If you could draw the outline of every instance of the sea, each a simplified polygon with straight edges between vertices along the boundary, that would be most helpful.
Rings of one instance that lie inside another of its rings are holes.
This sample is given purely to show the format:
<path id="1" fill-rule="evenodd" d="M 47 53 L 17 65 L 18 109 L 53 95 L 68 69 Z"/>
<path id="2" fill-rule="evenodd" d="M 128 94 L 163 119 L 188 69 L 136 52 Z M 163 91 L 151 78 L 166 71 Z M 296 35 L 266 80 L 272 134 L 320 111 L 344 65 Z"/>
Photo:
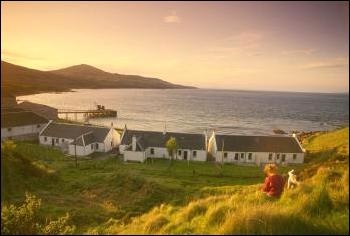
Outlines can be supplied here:
<path id="1" fill-rule="evenodd" d="M 107 109 L 117 110 L 117 118 L 103 118 L 84 120 L 84 116 L 60 115 L 61 118 L 67 118 L 73 120 L 83 121 L 98 125 L 113 126 L 117 128 L 122 128 L 126 125 L 128 129 L 198 133 L 214 130 L 218 133 L 225 134 L 256 135 L 269 135 L 274 134 L 274 130 L 279 129 L 287 133 L 331 130 L 340 127 L 349 125 L 349 94 L 323 93 L 281 92 L 251 91 L 200 89 L 76 89 L 71 92 L 53 93 L 45 93 L 16 97 L 21 101 L 28 101 L 48 105 L 60 109 L 84 110 L 95 109 L 97 104 L 103 105 Z"/>

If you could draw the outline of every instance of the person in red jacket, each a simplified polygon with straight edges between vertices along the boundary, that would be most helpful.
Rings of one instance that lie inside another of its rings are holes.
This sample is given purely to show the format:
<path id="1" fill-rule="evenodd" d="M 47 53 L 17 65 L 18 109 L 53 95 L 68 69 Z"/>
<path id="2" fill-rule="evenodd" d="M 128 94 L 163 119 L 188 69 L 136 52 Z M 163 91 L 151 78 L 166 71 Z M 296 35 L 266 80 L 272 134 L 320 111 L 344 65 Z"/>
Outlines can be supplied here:
<path id="1" fill-rule="evenodd" d="M 281 195 L 283 191 L 285 182 L 284 178 L 282 176 L 278 174 L 278 169 L 276 164 L 268 164 L 266 165 L 265 166 L 264 171 L 267 176 L 265 179 L 265 181 L 262 189 L 267 195 L 271 197 L 275 197 L 279 198 Z"/>

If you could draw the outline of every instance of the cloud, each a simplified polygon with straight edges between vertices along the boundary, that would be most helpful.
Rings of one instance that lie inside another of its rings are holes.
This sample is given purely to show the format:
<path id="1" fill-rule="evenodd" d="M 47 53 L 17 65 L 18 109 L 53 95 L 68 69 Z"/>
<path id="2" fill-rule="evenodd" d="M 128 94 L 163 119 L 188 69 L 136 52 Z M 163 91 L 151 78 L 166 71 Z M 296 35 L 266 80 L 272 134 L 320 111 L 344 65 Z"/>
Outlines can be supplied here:
<path id="1" fill-rule="evenodd" d="M 315 49 L 311 48 L 305 48 L 307 49 L 302 49 L 290 50 L 286 50 L 282 51 L 283 56 L 284 55 L 288 55 L 299 54 L 310 55 L 316 51 Z"/>
<path id="2" fill-rule="evenodd" d="M 314 62 L 307 64 L 301 66 L 301 69 L 311 70 L 314 69 L 323 69 L 340 68 L 345 67 L 349 65 L 349 63 L 348 59 L 344 58 L 338 58 L 328 61 L 324 61 Z"/>
<path id="3" fill-rule="evenodd" d="M 173 11 L 170 15 L 166 16 L 163 18 L 164 22 L 169 23 L 179 23 L 181 22 L 181 18 L 177 15 L 175 11 Z"/>

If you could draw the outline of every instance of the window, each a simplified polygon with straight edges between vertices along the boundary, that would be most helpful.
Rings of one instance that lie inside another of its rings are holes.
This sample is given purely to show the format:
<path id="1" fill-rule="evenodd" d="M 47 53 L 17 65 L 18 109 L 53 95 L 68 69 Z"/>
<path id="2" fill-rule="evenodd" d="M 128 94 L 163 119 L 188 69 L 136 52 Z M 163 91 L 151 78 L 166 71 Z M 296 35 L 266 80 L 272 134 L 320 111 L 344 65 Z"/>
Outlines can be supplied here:
<path id="1" fill-rule="evenodd" d="M 6 130 L 11 131 L 13 129 L 10 127 Z"/>
<path id="2" fill-rule="evenodd" d="M 93 150 L 93 144 L 91 144 L 91 150 Z"/>
<path id="3" fill-rule="evenodd" d="M 293 154 L 293 160 L 296 160 L 297 158 L 297 154 Z"/>
<path id="4" fill-rule="evenodd" d="M 248 153 L 248 160 L 252 160 L 252 153 Z"/>
<path id="5" fill-rule="evenodd" d="M 282 154 L 282 162 L 284 162 L 286 157 L 286 155 L 284 154 Z"/>
<path id="6" fill-rule="evenodd" d="M 44 140 L 46 143 L 47 141 L 47 137 L 45 135 Z"/>
<path id="7" fill-rule="evenodd" d="M 39 124 L 37 124 L 37 128 L 40 128 L 42 126 Z"/>
<path id="8" fill-rule="evenodd" d="M 63 137 L 61 140 L 62 144 L 65 140 Z"/>
<path id="9" fill-rule="evenodd" d="M 224 158 L 227 158 L 228 154 L 227 152 L 224 152 Z"/>
<path id="10" fill-rule="evenodd" d="M 279 160 L 280 156 L 280 154 L 277 154 L 276 157 L 277 160 Z"/>
<path id="11" fill-rule="evenodd" d="M 235 160 L 238 160 L 239 158 L 239 154 L 237 153 L 235 153 Z"/>
<path id="12" fill-rule="evenodd" d="M 178 150 L 178 155 L 181 155 L 181 150 Z"/>
<path id="13" fill-rule="evenodd" d="M 197 151 L 193 151 L 192 154 L 193 157 L 196 157 L 197 155 Z"/>
<path id="14" fill-rule="evenodd" d="M 98 149 L 99 147 L 98 143 L 95 144 L 95 149 Z"/>
<path id="15" fill-rule="evenodd" d="M 269 157 L 268 158 L 270 162 L 272 159 L 273 154 L 271 153 L 269 153 Z"/>
<path id="16" fill-rule="evenodd" d="M 244 153 L 241 153 L 241 159 L 244 159 Z"/>
<path id="17" fill-rule="evenodd" d="M 59 138 L 56 138 L 56 143 L 59 143 Z"/>
<path id="18" fill-rule="evenodd" d="M 154 148 L 151 148 L 150 151 L 151 154 L 154 155 Z"/>

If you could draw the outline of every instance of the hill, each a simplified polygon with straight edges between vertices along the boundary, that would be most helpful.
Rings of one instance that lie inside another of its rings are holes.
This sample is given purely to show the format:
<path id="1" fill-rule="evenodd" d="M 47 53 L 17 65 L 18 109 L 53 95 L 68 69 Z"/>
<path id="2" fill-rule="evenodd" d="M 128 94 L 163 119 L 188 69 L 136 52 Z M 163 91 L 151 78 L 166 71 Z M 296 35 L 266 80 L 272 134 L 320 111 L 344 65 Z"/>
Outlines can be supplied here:
<path id="1" fill-rule="evenodd" d="M 240 166 L 225 164 L 222 169 L 211 163 L 191 162 L 189 167 L 185 161 L 175 161 L 170 170 L 167 160 L 159 160 L 143 164 L 135 163 L 126 163 L 112 156 L 90 157 L 79 161 L 79 167 L 75 169 L 74 162 L 56 150 L 30 143 L 17 142 L 13 152 L 31 161 L 28 168 L 35 170 L 39 165 L 44 178 L 38 178 L 35 171 L 22 172 L 23 160 L 12 155 L 8 155 L 10 164 L 2 163 L 2 207 L 11 204 L 17 205 L 24 200 L 24 192 L 28 191 L 42 200 L 41 216 L 59 218 L 69 212 L 70 218 L 68 224 L 76 227 L 75 233 L 102 234 L 278 234 L 349 234 L 349 195 L 348 128 L 328 132 L 322 132 L 306 138 L 303 142 L 308 152 L 305 165 L 281 167 L 280 171 L 284 176 L 289 169 L 295 169 L 297 174 L 302 177 L 300 186 L 291 190 L 286 190 L 280 199 L 274 200 L 265 197 L 259 189 L 264 177 L 262 170 L 258 167 Z M 21 184 L 17 187 L 11 188 L 9 195 L 7 181 Z M 6 171 L 3 166 L 9 166 L 13 171 Z M 24 179 L 25 185 L 19 182 Z M 52 180 L 46 181 L 50 175 Z M 327 140 L 338 140 L 333 142 Z"/>
<path id="2" fill-rule="evenodd" d="M 134 75 L 125 75 L 106 72 L 97 68 L 87 65 L 78 65 L 62 69 L 50 71 L 42 71 L 28 68 L 1 61 L 1 92 L 2 96 L 15 95 L 15 96 L 46 92 L 59 92 L 68 91 L 72 89 L 77 89 L 88 88 L 92 89 L 111 88 L 144 88 L 165 89 L 194 88 L 192 87 L 174 84 L 158 79 L 145 77 Z"/>

